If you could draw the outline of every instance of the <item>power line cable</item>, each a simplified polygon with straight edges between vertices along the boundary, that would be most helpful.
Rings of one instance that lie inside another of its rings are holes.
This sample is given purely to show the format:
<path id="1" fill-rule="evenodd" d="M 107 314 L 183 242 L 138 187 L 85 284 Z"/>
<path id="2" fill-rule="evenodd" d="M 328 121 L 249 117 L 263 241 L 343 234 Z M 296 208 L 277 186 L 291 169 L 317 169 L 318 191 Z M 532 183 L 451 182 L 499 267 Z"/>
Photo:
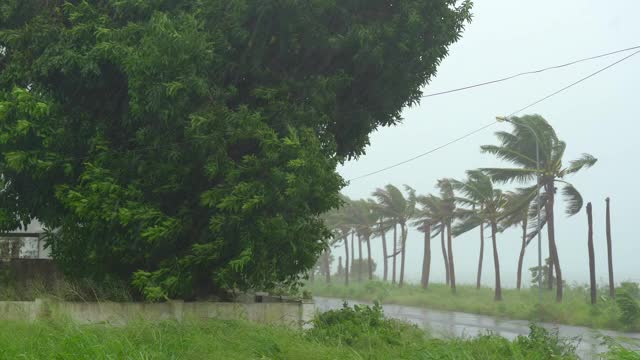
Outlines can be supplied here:
<path id="1" fill-rule="evenodd" d="M 467 133 L 457 138 L 435 148 L 429 150 L 411 158 L 402 161 L 378 170 L 353 178 L 348 180 L 348 184 L 352 181 L 357 180 L 374 175 L 407 163 L 430 154 L 475 134 L 497 123 L 496 120 L 477 129 Z M 614 62 L 568 85 L 515 111 L 506 116 L 508 117 L 512 116 L 540 103 L 596 75 L 610 68 L 635 55 L 640 53 L 640 50 L 637 51 Z"/>
<path id="2" fill-rule="evenodd" d="M 579 63 L 600 58 L 605 57 L 619 53 L 633 50 L 640 49 L 640 46 L 635 46 L 610 52 L 589 57 L 576 60 L 566 63 L 535 70 L 523 72 L 509 76 L 497 79 L 475 84 L 453 89 L 438 92 L 424 95 L 423 94 L 422 98 L 437 96 L 470 89 L 483 86 L 506 81 L 522 76 L 540 73 L 550 70 L 557 69 L 573 65 Z"/>

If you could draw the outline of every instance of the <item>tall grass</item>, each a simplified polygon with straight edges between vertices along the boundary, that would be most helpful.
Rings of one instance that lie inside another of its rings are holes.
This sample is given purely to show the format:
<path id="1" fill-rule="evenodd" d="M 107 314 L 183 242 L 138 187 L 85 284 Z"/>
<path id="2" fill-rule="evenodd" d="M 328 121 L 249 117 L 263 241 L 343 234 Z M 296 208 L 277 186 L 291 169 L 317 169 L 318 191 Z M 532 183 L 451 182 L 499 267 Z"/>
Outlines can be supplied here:
<path id="1" fill-rule="evenodd" d="M 450 288 L 443 284 L 430 284 L 427 290 L 415 285 L 406 285 L 402 288 L 378 281 L 354 283 L 347 287 L 341 284 L 328 284 L 317 281 L 306 286 L 314 295 L 369 301 L 379 300 L 384 303 L 424 307 L 441 310 L 466 312 L 507 318 L 551 322 L 564 324 L 632 331 L 640 331 L 640 321 L 636 319 L 629 323 L 621 315 L 621 310 L 615 300 L 609 298 L 606 289 L 599 292 L 598 303 L 594 306 L 590 305 L 588 288 L 577 286 L 566 286 L 563 303 L 557 303 L 554 298 L 554 293 L 544 289 L 542 302 L 538 303 L 538 288 L 523 289 L 519 291 L 512 289 L 503 289 L 503 302 L 493 302 L 493 290 L 489 288 L 477 289 L 473 286 L 457 286 L 457 294 L 452 294 Z"/>
<path id="2" fill-rule="evenodd" d="M 533 326 L 529 336 L 521 336 L 511 341 L 496 335 L 486 334 L 471 338 L 434 339 L 413 325 L 384 318 L 380 307 L 357 306 L 353 308 L 348 307 L 316 315 L 309 330 L 302 331 L 289 328 L 261 325 L 240 321 L 207 320 L 179 322 L 140 322 L 118 327 L 107 325 L 78 325 L 58 318 L 33 323 L 19 322 L 0 322 L 0 359 L 141 359 L 187 359 L 319 359 L 454 359 L 483 360 L 514 359 L 518 360 L 577 359 L 574 347 L 546 330 Z M 609 359 L 640 360 L 640 354 L 613 344 L 611 353 L 602 355 Z"/>
<path id="3" fill-rule="evenodd" d="M 445 340 L 431 339 L 408 325 L 398 325 L 393 337 L 386 337 L 383 333 L 389 331 L 380 327 L 369 327 L 366 332 L 359 335 L 360 340 L 349 344 L 337 342 L 331 335 L 334 328 L 329 326 L 323 336 L 310 332 L 306 333 L 284 328 L 257 325 L 244 322 L 211 320 L 207 321 L 183 323 L 170 322 L 133 324 L 123 327 L 114 327 L 106 325 L 80 326 L 58 321 L 29 324 L 12 322 L 0 324 L 0 359 L 85 359 L 89 360 L 112 359 L 273 359 L 487 359 L 548 359 L 549 351 L 544 339 L 524 338 L 512 342 L 494 335 L 486 335 L 468 339 L 451 339 Z M 569 353 L 557 353 L 556 359 L 576 359 L 575 354 Z"/>

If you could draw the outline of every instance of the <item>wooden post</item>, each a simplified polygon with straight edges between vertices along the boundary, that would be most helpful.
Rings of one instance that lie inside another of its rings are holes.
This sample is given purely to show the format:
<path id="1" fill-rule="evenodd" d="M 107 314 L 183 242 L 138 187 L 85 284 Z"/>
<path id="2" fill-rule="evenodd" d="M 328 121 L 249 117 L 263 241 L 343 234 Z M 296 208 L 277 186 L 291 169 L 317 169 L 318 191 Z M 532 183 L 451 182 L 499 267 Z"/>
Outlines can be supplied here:
<path id="1" fill-rule="evenodd" d="M 607 197 L 605 201 L 606 201 L 606 233 L 607 241 L 608 261 L 609 283 L 609 292 L 611 298 L 615 298 L 615 287 L 613 271 L 612 256 L 612 244 L 611 235 L 610 212 L 610 198 Z"/>
<path id="2" fill-rule="evenodd" d="M 589 202 L 586 207 L 587 216 L 588 220 L 588 244 L 589 262 L 590 280 L 590 284 L 591 304 L 596 304 L 596 292 L 595 265 L 595 259 L 593 239 L 593 231 L 592 210 L 592 206 L 590 202 Z"/>

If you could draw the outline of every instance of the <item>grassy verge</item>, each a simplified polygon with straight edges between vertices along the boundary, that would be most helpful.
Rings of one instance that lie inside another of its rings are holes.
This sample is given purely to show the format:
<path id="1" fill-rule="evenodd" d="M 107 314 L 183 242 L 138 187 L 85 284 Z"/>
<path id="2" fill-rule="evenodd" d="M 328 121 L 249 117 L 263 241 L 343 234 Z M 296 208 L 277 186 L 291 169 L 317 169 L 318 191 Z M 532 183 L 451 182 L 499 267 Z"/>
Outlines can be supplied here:
<path id="1" fill-rule="evenodd" d="M 532 327 L 531 335 L 510 341 L 495 335 L 484 335 L 469 339 L 434 339 L 414 326 L 394 320 L 384 319 L 379 307 L 355 307 L 332 311 L 316 316 L 313 329 L 304 331 L 252 324 L 247 322 L 214 320 L 194 322 L 137 323 L 121 327 L 105 325 L 80 326 L 61 320 L 34 323 L 12 322 L 0 322 L 0 359 L 264 359 L 500 359 L 576 359 L 574 348 L 552 333 L 540 328 Z M 640 359 L 637 353 L 614 347 L 607 357 L 621 354 L 635 360 Z"/>
<path id="2" fill-rule="evenodd" d="M 458 311 L 513 319 L 532 320 L 627 331 L 640 331 L 640 319 L 622 315 L 619 307 L 615 300 L 611 299 L 603 292 L 598 295 L 598 302 L 594 307 L 590 304 L 588 291 L 584 288 L 567 286 L 564 295 L 564 301 L 560 303 L 555 302 L 555 292 L 544 290 L 542 304 L 538 305 L 538 292 L 536 288 L 518 291 L 514 289 L 503 289 L 503 302 L 493 302 L 493 290 L 488 288 L 477 289 L 473 286 L 457 286 L 457 294 L 452 294 L 450 288 L 443 284 L 430 284 L 427 290 L 415 285 L 406 285 L 402 288 L 378 281 L 351 284 L 347 287 L 341 284 L 316 282 L 306 286 L 314 295 L 366 301 L 377 300 L 384 303 L 424 307 L 441 310 Z"/>

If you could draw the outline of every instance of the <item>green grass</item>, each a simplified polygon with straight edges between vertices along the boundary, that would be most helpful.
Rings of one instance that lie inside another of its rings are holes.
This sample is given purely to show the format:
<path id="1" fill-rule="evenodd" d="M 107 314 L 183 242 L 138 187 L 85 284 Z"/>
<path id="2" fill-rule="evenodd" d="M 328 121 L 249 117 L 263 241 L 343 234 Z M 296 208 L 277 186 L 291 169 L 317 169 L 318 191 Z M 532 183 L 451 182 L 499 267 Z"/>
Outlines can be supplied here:
<path id="1" fill-rule="evenodd" d="M 555 302 L 555 293 L 544 289 L 542 305 L 538 305 L 538 292 L 536 288 L 519 290 L 503 288 L 503 302 L 493 302 L 493 290 L 489 288 L 476 289 L 475 286 L 457 286 L 457 294 L 452 294 L 450 288 L 443 284 L 430 284 L 427 290 L 415 285 L 406 285 L 402 288 L 378 281 L 351 284 L 347 288 L 343 284 L 316 282 L 306 286 L 314 295 L 366 301 L 378 300 L 383 303 L 424 307 L 433 309 L 464 312 L 516 319 L 551 322 L 573 325 L 629 331 L 640 331 L 640 322 L 636 321 L 630 324 L 621 323 L 620 311 L 615 301 L 611 299 L 603 292 L 599 293 L 597 305 L 592 306 L 589 301 L 589 294 L 586 288 L 565 286 L 564 299 L 562 303 Z"/>
<path id="2" fill-rule="evenodd" d="M 10 322 L 0 323 L 0 359 L 181 359 L 396 359 L 547 359 L 542 344 L 532 346 L 530 341 L 511 342 L 501 337 L 488 335 L 470 339 L 454 339 L 446 340 L 430 339 L 416 329 L 404 328 L 393 339 L 389 339 L 373 331 L 361 335 L 367 339 L 350 344 L 340 343 L 332 337 L 326 338 L 316 334 L 277 327 L 263 326 L 244 322 L 211 320 L 206 322 L 177 323 L 173 322 L 153 323 L 139 323 L 121 327 L 103 325 L 81 326 L 61 321 L 43 322 L 33 324 Z M 572 354 L 565 354 L 557 359 L 576 359 Z"/>
<path id="3" fill-rule="evenodd" d="M 242 321 L 207 320 L 176 322 L 137 322 L 126 326 L 96 325 L 78 325 L 60 318 L 53 318 L 33 323 L 21 322 L 0 322 L 0 359 L 140 359 L 195 359 L 355 359 L 452 359 L 484 360 L 513 359 L 518 360 L 577 359 L 574 346 L 554 333 L 532 325 L 530 334 L 511 341 L 496 335 L 486 334 L 471 338 L 434 339 L 414 325 L 384 318 L 381 307 L 353 306 L 316 315 L 309 330 L 303 330 L 255 324 Z M 640 353 L 627 350 L 612 342 L 610 354 L 603 354 L 603 358 L 640 360 Z"/>

